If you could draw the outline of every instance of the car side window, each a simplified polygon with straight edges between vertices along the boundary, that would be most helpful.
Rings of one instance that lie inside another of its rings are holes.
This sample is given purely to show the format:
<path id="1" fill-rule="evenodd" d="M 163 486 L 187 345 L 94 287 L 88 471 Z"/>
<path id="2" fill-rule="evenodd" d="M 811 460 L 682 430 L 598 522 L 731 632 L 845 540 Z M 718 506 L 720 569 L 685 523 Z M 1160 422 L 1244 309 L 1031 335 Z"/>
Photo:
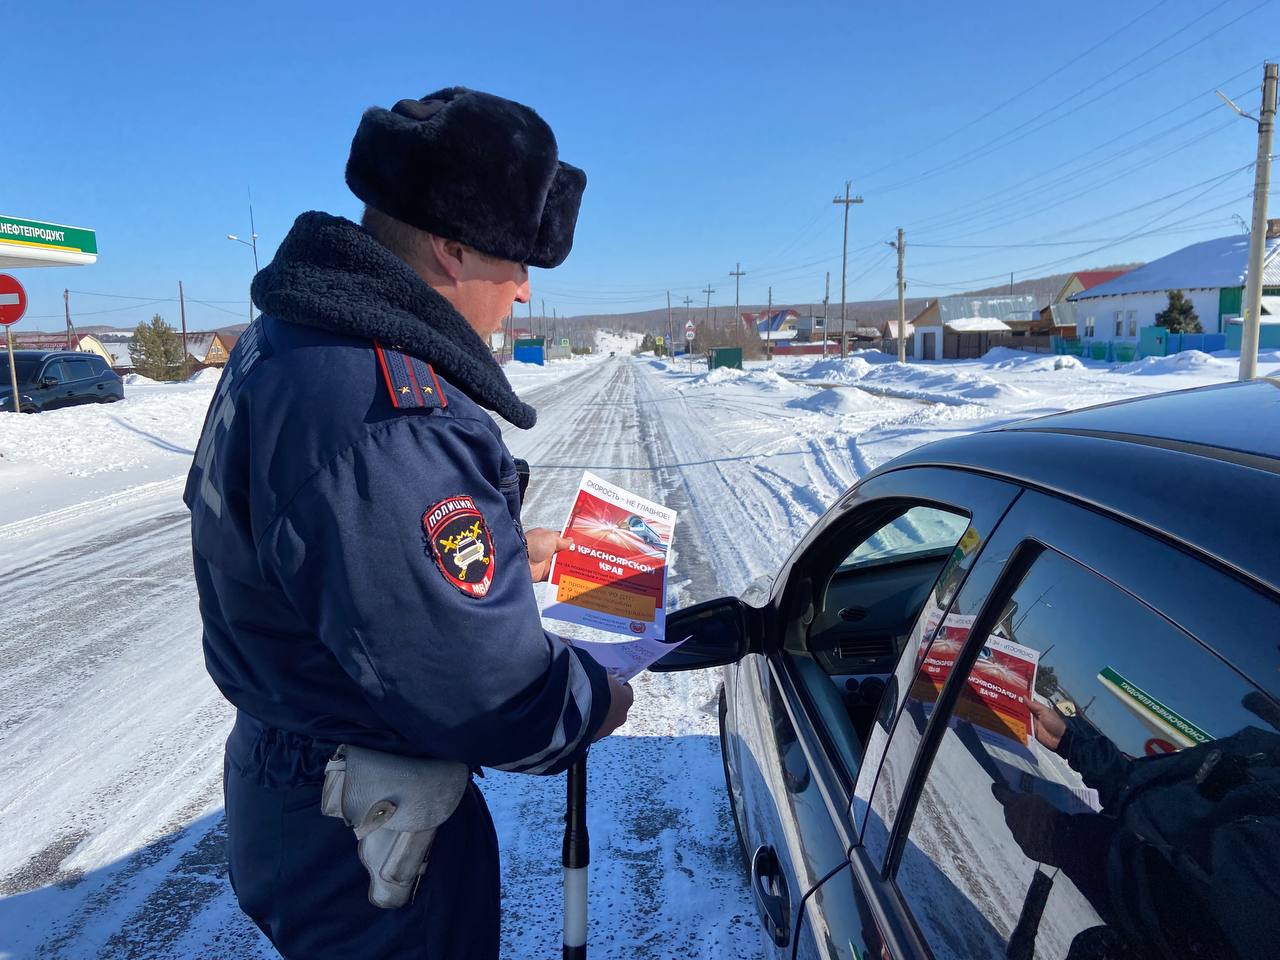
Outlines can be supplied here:
<path id="1" fill-rule="evenodd" d="M 91 365 L 87 359 L 76 359 L 63 360 L 62 362 L 66 371 L 66 378 L 70 380 L 80 380 L 93 378 L 95 375 Z"/>
<path id="2" fill-rule="evenodd" d="M 888 681 L 918 617 L 970 524 L 964 514 L 931 506 L 904 504 L 872 529 L 850 533 L 853 541 L 837 551 L 836 569 L 826 568 L 825 590 L 809 625 L 802 649 L 789 649 L 785 655 L 811 706 L 816 720 L 842 768 L 849 788 L 857 776 L 867 742 Z"/>
<path id="3" fill-rule="evenodd" d="M 969 958 L 1248 957 L 1270 955 L 1280 933 L 1280 705 L 1159 613 L 1113 583 L 1053 550 L 1043 549 L 993 600 L 997 614 L 978 645 L 967 622 L 938 637 L 920 661 L 905 710 L 921 727 L 935 708 L 950 711 L 892 874 L 895 885 L 921 935 L 939 960 Z"/>
<path id="4" fill-rule="evenodd" d="M 64 361 L 58 360 L 53 360 L 46 364 L 40 375 L 41 381 L 51 378 L 55 379 L 60 383 L 68 382 L 70 378 L 68 371 L 65 370 Z"/>

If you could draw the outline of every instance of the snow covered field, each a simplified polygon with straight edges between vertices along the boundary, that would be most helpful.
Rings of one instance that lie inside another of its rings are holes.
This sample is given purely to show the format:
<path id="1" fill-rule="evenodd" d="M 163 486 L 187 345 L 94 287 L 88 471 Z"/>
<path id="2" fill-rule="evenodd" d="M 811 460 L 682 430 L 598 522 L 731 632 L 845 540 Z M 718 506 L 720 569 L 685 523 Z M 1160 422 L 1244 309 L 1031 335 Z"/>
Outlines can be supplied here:
<path id="1" fill-rule="evenodd" d="M 0 957 L 270 957 L 272 950 L 235 907 L 222 864 L 221 749 L 232 714 L 204 673 L 181 488 L 217 375 L 207 372 L 189 384 L 128 384 L 124 403 L 0 418 L 0 818 Z M 726 372 L 631 356 L 626 345 L 610 340 L 600 355 L 536 367 L 508 365 L 508 375 L 541 415 L 532 431 L 504 430 L 510 447 L 532 465 L 526 523 L 557 527 L 584 468 L 680 510 L 671 577 L 677 605 L 739 591 L 758 575 L 772 571 L 809 524 L 860 475 L 917 444 L 1006 421 L 1126 397 L 1235 379 L 1235 359 L 1192 353 L 1120 366 L 1004 351 L 973 361 L 899 365 L 874 352 L 839 360 L 792 358 Z M 761 934 L 734 848 L 715 735 L 716 674 L 642 675 L 629 724 L 593 750 L 590 765 L 592 861 L 591 944 L 595 957 L 749 957 L 761 954 Z M 482 784 L 497 822 L 504 858 L 504 956 L 553 956 L 559 948 L 559 866 L 563 781 L 491 773 Z M 1280 374 L 1280 354 L 1263 357 L 1261 373 Z"/>

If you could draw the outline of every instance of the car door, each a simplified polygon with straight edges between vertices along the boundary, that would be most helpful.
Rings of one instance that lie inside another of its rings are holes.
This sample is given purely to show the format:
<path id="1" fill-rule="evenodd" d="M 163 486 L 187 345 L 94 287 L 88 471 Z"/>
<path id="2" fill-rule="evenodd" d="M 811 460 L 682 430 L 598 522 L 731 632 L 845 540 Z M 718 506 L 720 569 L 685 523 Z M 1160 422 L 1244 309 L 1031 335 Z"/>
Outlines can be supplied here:
<path id="1" fill-rule="evenodd" d="M 104 394 L 100 388 L 104 386 L 97 376 L 88 358 L 73 357 L 63 359 L 62 363 L 68 386 L 67 404 L 72 405 L 84 403 L 97 402 Z"/>
<path id="2" fill-rule="evenodd" d="M 862 700 L 883 689 L 916 618 L 928 616 L 940 576 L 952 591 L 1018 491 L 1014 486 L 956 470 L 911 467 L 874 478 L 859 486 L 819 522 L 784 566 L 770 602 L 777 610 L 762 654 L 750 654 L 728 670 L 726 690 L 734 720 L 727 752 L 757 909 L 779 956 L 845 956 L 823 921 L 800 923 L 809 895 L 847 868 L 859 821 L 853 810 L 854 785 L 864 761 L 863 732 L 879 704 Z M 876 593 L 876 609 L 902 602 L 901 622 L 881 638 L 877 625 L 859 635 L 848 657 L 838 656 L 851 593 Z M 877 939 L 856 902 L 846 904 L 848 940 L 864 944 Z M 877 751 L 869 758 L 873 768 L 880 761 Z M 861 675 L 856 694 L 850 684 Z M 824 648 L 810 650 L 810 639 Z"/>
<path id="3" fill-rule="evenodd" d="M 73 388 L 70 382 L 70 374 L 60 357 L 47 361 L 33 387 L 33 398 L 43 411 L 68 406 Z"/>
<path id="4" fill-rule="evenodd" d="M 1073 960 L 1126 956 L 1270 956 L 1280 934 L 1280 885 L 1273 866 L 1280 856 L 1280 658 L 1275 638 L 1280 606 L 1273 594 L 1147 532 L 1059 499 L 1028 490 L 1011 509 L 959 592 L 934 640 L 921 654 L 876 781 L 862 846 L 853 860 L 860 887 L 874 891 L 878 923 L 892 933 L 889 955 L 980 960 Z"/>

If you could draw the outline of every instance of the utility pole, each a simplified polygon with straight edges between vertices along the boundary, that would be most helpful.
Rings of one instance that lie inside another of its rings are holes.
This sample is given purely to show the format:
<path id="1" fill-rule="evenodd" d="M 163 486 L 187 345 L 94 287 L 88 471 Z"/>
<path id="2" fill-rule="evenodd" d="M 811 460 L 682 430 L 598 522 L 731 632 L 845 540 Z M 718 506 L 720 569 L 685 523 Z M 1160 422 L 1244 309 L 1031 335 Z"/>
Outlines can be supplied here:
<path id="1" fill-rule="evenodd" d="M 768 304 L 766 314 L 766 351 L 768 359 L 772 360 L 772 317 L 773 313 L 772 308 L 772 287 L 768 286 Z"/>
<path id="2" fill-rule="evenodd" d="M 897 251 L 898 339 L 898 360 L 901 364 L 906 362 L 905 332 L 905 297 L 904 263 L 905 247 L 904 232 L 903 228 L 898 228 L 896 242 L 886 242 Z"/>
<path id="3" fill-rule="evenodd" d="M 672 336 L 673 327 L 672 324 L 672 313 L 670 291 L 666 291 L 667 303 L 667 321 L 668 351 L 669 355 L 674 349 L 674 340 Z"/>
<path id="4" fill-rule="evenodd" d="M 546 323 L 545 302 L 545 298 L 542 298 L 540 302 L 541 306 L 540 317 L 541 323 L 542 337 L 544 341 L 544 354 L 545 356 L 546 341 Z"/>
<path id="5" fill-rule="evenodd" d="M 179 292 L 180 314 L 182 337 L 182 342 L 183 358 L 182 362 L 184 379 L 189 376 L 188 361 L 188 353 L 187 330 L 185 320 L 185 300 L 182 280 L 178 280 Z"/>
<path id="6" fill-rule="evenodd" d="M 846 301 L 847 249 L 848 221 L 850 204 L 863 204 L 863 198 L 859 195 L 855 197 L 850 196 L 851 181 L 847 180 L 845 186 L 845 195 L 842 199 L 838 196 L 833 199 L 833 203 L 844 205 L 844 223 L 842 257 L 841 292 L 842 299 L 841 320 L 841 358 L 847 357 L 846 320 L 847 307 Z"/>
<path id="7" fill-rule="evenodd" d="M 825 277 L 825 283 L 823 303 L 824 307 L 823 313 L 822 356 L 825 360 L 827 352 L 828 324 L 828 308 L 829 296 L 830 272 L 827 271 Z"/>
<path id="8" fill-rule="evenodd" d="M 740 269 L 740 262 L 735 265 L 735 271 L 730 272 L 730 276 L 735 278 L 735 310 L 734 317 L 735 323 L 740 325 L 742 321 L 740 307 L 740 277 L 747 275 Z"/>
<path id="9" fill-rule="evenodd" d="M 710 300 L 712 293 L 716 292 L 709 284 L 702 292 L 706 293 L 707 297 L 707 304 L 705 317 L 709 329 L 711 328 L 710 319 Z"/>
<path id="10" fill-rule="evenodd" d="M 1267 203 L 1270 180 L 1271 157 L 1277 102 L 1278 67 L 1276 63 L 1265 63 L 1263 93 L 1258 128 L 1258 143 L 1256 165 L 1252 229 L 1250 237 L 1250 250 L 1240 352 L 1239 381 L 1252 380 L 1257 374 L 1257 359 L 1260 331 L 1261 301 L 1267 230 Z"/>
<path id="11" fill-rule="evenodd" d="M 71 320 L 69 310 L 69 290 L 64 288 L 64 313 L 66 326 L 67 348 L 69 351 L 77 348 L 77 345 L 73 345 L 73 341 L 74 329 Z"/>

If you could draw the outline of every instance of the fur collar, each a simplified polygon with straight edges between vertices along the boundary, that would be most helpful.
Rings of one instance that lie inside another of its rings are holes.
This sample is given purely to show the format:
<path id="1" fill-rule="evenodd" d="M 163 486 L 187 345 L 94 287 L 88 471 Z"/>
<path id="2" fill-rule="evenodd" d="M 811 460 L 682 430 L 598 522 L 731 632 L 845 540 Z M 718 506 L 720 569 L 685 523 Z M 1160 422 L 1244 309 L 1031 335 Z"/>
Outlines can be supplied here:
<path id="1" fill-rule="evenodd" d="M 536 411 L 517 397 L 488 347 L 450 303 L 430 287 L 401 260 L 354 222 L 317 211 L 300 214 L 271 263 L 257 274 L 252 285 L 253 300 L 263 312 L 285 321 L 358 338 L 373 339 L 426 361 L 475 402 L 526 430 L 536 423 Z"/>

